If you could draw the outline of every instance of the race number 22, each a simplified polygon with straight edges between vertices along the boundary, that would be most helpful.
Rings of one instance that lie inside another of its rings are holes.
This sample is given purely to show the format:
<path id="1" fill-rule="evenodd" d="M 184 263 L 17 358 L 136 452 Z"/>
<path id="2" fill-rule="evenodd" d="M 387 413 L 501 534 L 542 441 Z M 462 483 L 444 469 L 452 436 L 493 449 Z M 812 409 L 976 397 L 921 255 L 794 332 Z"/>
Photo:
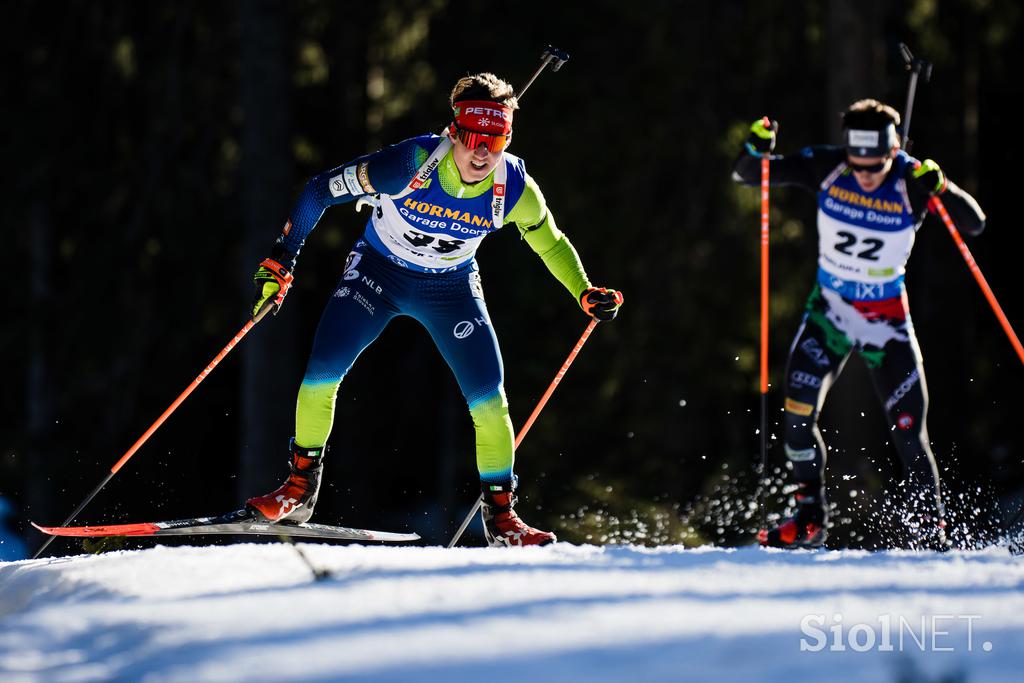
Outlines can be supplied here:
<path id="1" fill-rule="evenodd" d="M 860 241 L 859 246 L 857 236 L 847 231 L 840 231 L 835 234 L 842 240 L 833 247 L 838 251 L 846 255 L 876 262 L 879 258 L 878 253 L 884 245 L 884 241 L 876 238 L 866 238 Z M 866 247 L 856 253 L 854 251 L 855 247 L 857 248 Z"/>

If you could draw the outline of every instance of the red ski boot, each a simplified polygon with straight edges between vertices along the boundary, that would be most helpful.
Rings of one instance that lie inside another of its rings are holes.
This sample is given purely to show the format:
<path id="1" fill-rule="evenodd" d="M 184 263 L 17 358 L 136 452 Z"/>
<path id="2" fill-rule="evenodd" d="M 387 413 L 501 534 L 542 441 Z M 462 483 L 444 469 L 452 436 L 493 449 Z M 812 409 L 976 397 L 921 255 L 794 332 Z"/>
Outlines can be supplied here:
<path id="1" fill-rule="evenodd" d="M 269 494 L 252 498 L 246 501 L 246 507 L 265 520 L 273 522 L 303 523 L 311 518 L 317 499 L 323 465 L 323 456 L 327 447 L 308 449 L 296 445 L 293 438 L 289 446 L 293 457 L 290 463 L 290 475 L 283 485 Z"/>
<path id="2" fill-rule="evenodd" d="M 825 509 L 820 497 L 807 492 L 812 488 L 808 485 L 800 485 L 801 489 L 796 492 L 797 509 L 793 516 L 783 521 L 776 527 L 759 531 L 757 537 L 762 546 L 792 549 L 801 548 L 821 548 L 827 538 Z"/>
<path id="3" fill-rule="evenodd" d="M 490 547 L 501 547 L 553 544 L 557 539 L 554 533 L 537 530 L 526 524 L 513 509 L 517 499 L 511 490 L 505 490 L 505 487 L 483 484 L 483 501 L 481 509 L 486 541 Z"/>

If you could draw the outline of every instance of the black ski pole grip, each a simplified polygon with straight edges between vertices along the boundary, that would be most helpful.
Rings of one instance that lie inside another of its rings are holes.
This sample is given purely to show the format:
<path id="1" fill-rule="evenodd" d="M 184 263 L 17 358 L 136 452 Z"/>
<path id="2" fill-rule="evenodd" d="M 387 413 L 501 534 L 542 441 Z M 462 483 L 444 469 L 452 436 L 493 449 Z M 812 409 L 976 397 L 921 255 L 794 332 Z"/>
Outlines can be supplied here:
<path id="1" fill-rule="evenodd" d="M 542 55 L 542 59 L 552 62 L 552 71 L 558 71 L 564 63 L 568 61 L 570 57 L 568 53 L 549 44 Z"/>
<path id="2" fill-rule="evenodd" d="M 897 44 L 901 55 L 901 56 L 905 63 L 906 68 L 910 69 L 912 66 L 913 56 L 908 46 L 905 43 L 901 42 Z"/>
<path id="3" fill-rule="evenodd" d="M 569 58 L 569 54 L 549 44 L 542 54 L 540 64 L 532 75 L 528 80 L 516 94 L 517 99 L 521 98 L 540 74 L 549 64 L 553 64 L 552 71 L 557 71 Z"/>

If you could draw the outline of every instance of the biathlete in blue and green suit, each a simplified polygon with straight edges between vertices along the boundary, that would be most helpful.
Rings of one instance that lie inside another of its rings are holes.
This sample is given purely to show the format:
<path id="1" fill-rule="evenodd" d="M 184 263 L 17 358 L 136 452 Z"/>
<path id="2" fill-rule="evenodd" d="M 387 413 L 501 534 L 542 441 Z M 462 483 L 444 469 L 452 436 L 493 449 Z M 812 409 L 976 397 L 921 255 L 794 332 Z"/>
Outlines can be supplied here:
<path id="1" fill-rule="evenodd" d="M 559 231 L 536 182 L 527 173 L 522 160 L 505 152 L 511 137 L 516 98 L 512 86 L 490 73 L 460 78 L 449 96 L 455 119 L 444 134 L 415 137 L 320 174 L 308 182 L 273 249 L 254 276 L 258 288 L 252 315 L 280 306 L 302 245 L 328 206 L 358 200 L 369 202 L 374 208 L 364 233 L 348 256 L 340 282 L 322 315 L 297 400 L 295 435 L 291 443 L 291 476 L 272 493 L 247 500 L 249 508 L 271 521 L 306 521 L 311 517 L 318 493 L 326 444 L 331 430 L 339 385 L 359 354 L 400 314 L 414 318 L 426 328 L 453 371 L 468 404 L 476 432 L 476 458 L 484 497 L 483 516 L 489 545 L 542 545 L 556 541 L 555 534 L 528 527 L 513 509 L 517 479 L 514 474 L 513 431 L 504 390 L 502 358 L 484 299 L 475 253 L 483 239 L 506 224 L 515 225 L 527 243 L 588 314 L 603 321 L 614 318 L 623 298 L 615 290 L 593 287 L 568 237 Z"/>

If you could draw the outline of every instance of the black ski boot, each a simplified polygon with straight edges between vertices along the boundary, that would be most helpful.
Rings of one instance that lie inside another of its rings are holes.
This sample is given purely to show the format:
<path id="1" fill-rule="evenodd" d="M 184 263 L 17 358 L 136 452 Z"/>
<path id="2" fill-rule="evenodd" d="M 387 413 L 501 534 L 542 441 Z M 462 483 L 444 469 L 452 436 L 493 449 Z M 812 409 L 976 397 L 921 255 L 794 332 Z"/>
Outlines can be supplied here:
<path id="1" fill-rule="evenodd" d="M 913 550 L 926 550 L 944 552 L 952 549 L 952 544 L 946 534 L 945 508 L 940 494 L 931 482 L 921 485 L 911 478 L 906 485 L 908 490 L 908 509 L 903 520 L 904 526 L 909 534 L 908 547 Z"/>
<path id="2" fill-rule="evenodd" d="M 917 523 L 917 528 L 913 530 L 914 535 L 909 547 L 914 550 L 927 550 L 941 552 L 952 550 L 952 544 L 945 532 L 946 522 L 940 518 L 937 522 L 932 516 L 922 516 Z"/>
<path id="3" fill-rule="evenodd" d="M 323 457 L 328 447 L 307 449 L 296 445 L 293 437 L 290 443 L 291 458 L 290 465 L 290 475 L 284 484 L 269 494 L 252 498 L 246 501 L 246 507 L 258 517 L 270 522 L 304 523 L 311 518 L 317 500 L 323 465 Z"/>
<path id="4" fill-rule="evenodd" d="M 541 545 L 553 544 L 557 539 L 554 533 L 538 530 L 527 525 L 517 514 L 513 508 L 517 501 L 514 491 L 515 484 L 506 487 L 482 483 L 483 501 L 481 509 L 486 541 L 490 547 L 499 547 Z"/>
<path id="5" fill-rule="evenodd" d="M 905 520 L 906 526 L 910 534 L 909 547 L 913 550 L 926 550 L 944 552 L 952 549 L 952 544 L 945 531 L 946 527 L 944 516 L 944 507 L 939 505 L 938 510 L 928 513 L 913 514 L 910 518 Z"/>
<path id="6" fill-rule="evenodd" d="M 761 546 L 792 549 L 801 548 L 821 548 L 827 537 L 826 525 L 827 517 L 823 495 L 813 492 L 815 487 L 821 488 L 816 484 L 800 484 L 795 496 L 797 507 L 795 514 L 775 527 L 759 531 L 757 537 Z"/>

